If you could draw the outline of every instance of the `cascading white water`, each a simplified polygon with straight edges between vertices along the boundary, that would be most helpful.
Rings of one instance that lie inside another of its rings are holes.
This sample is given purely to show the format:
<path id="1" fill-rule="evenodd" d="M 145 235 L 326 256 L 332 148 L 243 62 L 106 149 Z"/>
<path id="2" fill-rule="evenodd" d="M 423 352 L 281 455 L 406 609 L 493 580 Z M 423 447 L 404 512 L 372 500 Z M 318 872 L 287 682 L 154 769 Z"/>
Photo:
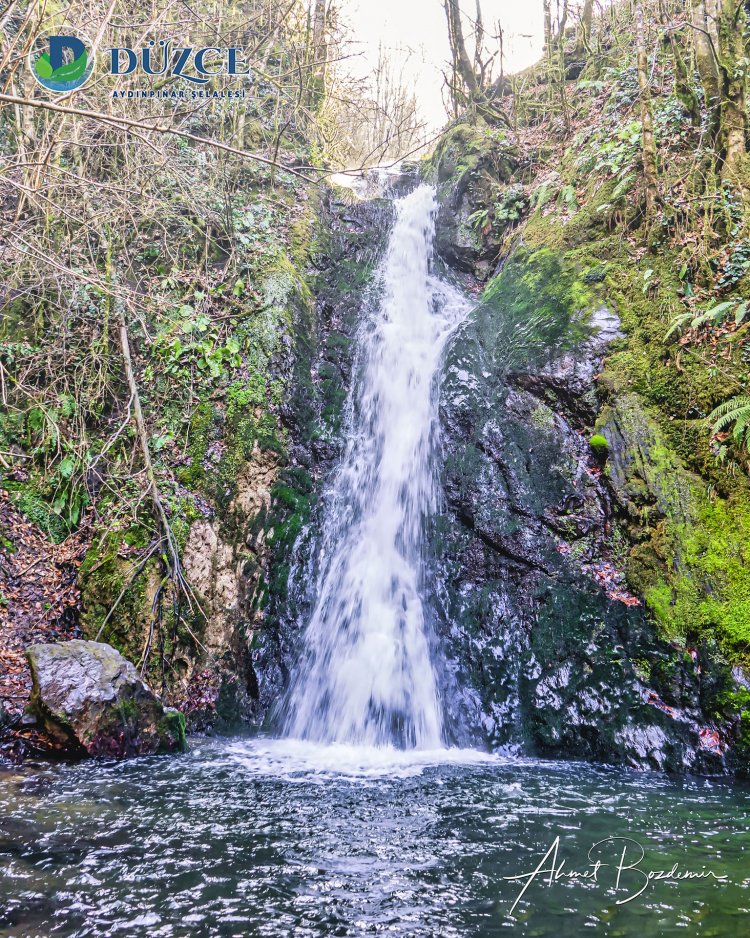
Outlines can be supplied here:
<path id="1" fill-rule="evenodd" d="M 383 295 L 378 308 L 360 332 L 359 375 L 349 403 L 346 449 L 328 497 L 314 610 L 304 637 L 304 648 L 287 698 L 286 736 L 317 741 L 423 749 L 439 748 L 443 743 L 443 721 L 430 648 L 424 604 L 423 521 L 436 506 L 437 371 L 447 339 L 468 308 L 461 294 L 431 272 L 436 204 L 433 189 L 424 185 L 396 203 L 396 220 L 379 276 Z"/>

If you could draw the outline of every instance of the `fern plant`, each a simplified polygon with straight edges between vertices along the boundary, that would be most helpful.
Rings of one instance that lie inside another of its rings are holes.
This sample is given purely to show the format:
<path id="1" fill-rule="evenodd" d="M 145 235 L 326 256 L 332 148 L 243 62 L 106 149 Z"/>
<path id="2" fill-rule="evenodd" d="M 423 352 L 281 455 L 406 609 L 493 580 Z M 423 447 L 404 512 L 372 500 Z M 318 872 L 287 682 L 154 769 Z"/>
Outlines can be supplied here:
<path id="1" fill-rule="evenodd" d="M 694 330 L 710 324 L 716 328 L 725 321 L 731 311 L 735 310 L 735 325 L 739 327 L 749 312 L 750 301 L 731 300 L 722 302 L 708 310 L 699 313 L 691 312 L 681 314 L 672 321 L 669 329 L 665 336 L 664 341 L 668 340 L 674 333 L 682 333 L 688 326 Z"/>
<path id="2" fill-rule="evenodd" d="M 750 396 L 740 395 L 727 400 L 713 410 L 709 418 L 713 423 L 713 433 L 718 434 L 733 425 L 732 436 L 736 441 L 750 450 Z"/>

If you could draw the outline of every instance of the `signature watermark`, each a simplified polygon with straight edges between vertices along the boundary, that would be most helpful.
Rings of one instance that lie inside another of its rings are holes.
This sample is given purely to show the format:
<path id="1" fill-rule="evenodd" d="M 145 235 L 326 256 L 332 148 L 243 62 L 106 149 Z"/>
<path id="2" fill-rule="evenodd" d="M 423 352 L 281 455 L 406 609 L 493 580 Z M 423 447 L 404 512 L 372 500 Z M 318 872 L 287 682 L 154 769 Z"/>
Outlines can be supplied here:
<path id="1" fill-rule="evenodd" d="M 578 881 L 598 884 L 615 890 L 621 896 L 616 901 L 616 905 L 624 905 L 641 897 L 654 883 L 665 880 L 673 882 L 710 879 L 727 885 L 730 881 L 726 875 L 717 873 L 704 867 L 700 870 L 683 868 L 676 862 L 670 867 L 660 868 L 648 868 L 646 861 L 646 852 L 642 845 L 632 838 L 618 836 L 605 838 L 593 844 L 587 854 L 588 864 L 578 869 L 568 865 L 566 859 L 559 859 L 561 837 L 557 836 L 534 869 L 526 872 L 504 877 L 506 881 L 518 882 L 521 887 L 509 912 L 511 916 L 533 884 L 552 886 L 557 883 Z"/>

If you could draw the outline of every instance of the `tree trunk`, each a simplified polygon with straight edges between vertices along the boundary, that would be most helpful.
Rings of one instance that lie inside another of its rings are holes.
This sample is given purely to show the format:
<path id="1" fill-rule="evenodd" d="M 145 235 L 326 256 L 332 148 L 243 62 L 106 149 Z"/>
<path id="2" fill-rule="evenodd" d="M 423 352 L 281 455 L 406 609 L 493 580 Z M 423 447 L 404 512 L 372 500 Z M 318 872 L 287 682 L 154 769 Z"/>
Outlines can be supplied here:
<path id="1" fill-rule="evenodd" d="M 690 118 L 693 126 L 699 126 L 701 118 L 699 101 L 693 86 L 693 80 L 671 24 L 665 0 L 660 0 L 660 11 L 661 21 L 666 33 L 670 46 L 675 67 L 675 92 Z"/>
<path id="2" fill-rule="evenodd" d="M 484 42 L 484 28 L 480 0 L 476 0 L 476 13 L 474 35 L 475 46 L 474 65 L 474 73 L 479 76 L 478 80 L 481 87 L 484 87 L 485 77 L 485 71 L 482 53 Z"/>
<path id="3" fill-rule="evenodd" d="M 543 0 L 544 26 L 544 43 L 545 53 L 548 59 L 550 59 L 552 54 L 552 30 L 551 7 L 551 0 Z"/>
<path id="4" fill-rule="evenodd" d="M 746 176 L 745 158 L 747 147 L 748 122 L 746 92 L 746 63 L 745 35 L 748 25 L 748 17 L 742 0 L 724 0 L 720 7 L 718 29 L 719 53 L 719 67 L 721 82 L 720 123 L 720 150 L 722 158 L 722 178 L 730 182 L 739 189 L 745 190 L 749 187 Z"/>
<path id="5" fill-rule="evenodd" d="M 480 90 L 475 72 L 466 48 L 461 21 L 461 15 L 458 0 L 445 0 L 445 8 L 448 24 L 453 59 L 459 74 L 468 91 L 469 98 L 475 98 Z"/>
<path id="6" fill-rule="evenodd" d="M 642 5 L 638 0 L 635 9 L 637 68 L 640 95 L 640 105 L 642 129 L 642 158 L 646 197 L 646 218 L 648 226 L 653 222 L 656 208 L 659 199 L 657 180 L 657 155 L 653 128 L 648 69 L 648 62 Z"/>
<path id="7" fill-rule="evenodd" d="M 575 52 L 577 57 L 585 56 L 590 50 L 590 41 L 593 19 L 593 0 L 584 0 L 576 42 Z"/>
<path id="8" fill-rule="evenodd" d="M 565 56 L 567 23 L 569 11 L 568 0 L 562 0 L 562 4 L 558 1 L 558 35 L 557 39 L 560 73 L 561 97 L 565 117 L 566 129 L 570 133 L 570 123 L 568 114 L 566 84 L 567 78 L 567 69 Z"/>
<path id="9" fill-rule="evenodd" d="M 312 53 L 314 65 L 313 72 L 313 104 L 320 105 L 325 95 L 325 89 L 327 73 L 327 58 L 326 25 L 327 10 L 326 0 L 315 0 L 313 26 Z"/>
<path id="10" fill-rule="evenodd" d="M 703 86 L 705 103 L 708 115 L 708 129 L 712 142 L 717 143 L 720 125 L 720 103 L 721 99 L 716 45 L 714 41 L 715 25 L 709 21 L 707 6 L 713 0 L 693 0 L 692 11 L 692 21 L 696 66 Z"/>

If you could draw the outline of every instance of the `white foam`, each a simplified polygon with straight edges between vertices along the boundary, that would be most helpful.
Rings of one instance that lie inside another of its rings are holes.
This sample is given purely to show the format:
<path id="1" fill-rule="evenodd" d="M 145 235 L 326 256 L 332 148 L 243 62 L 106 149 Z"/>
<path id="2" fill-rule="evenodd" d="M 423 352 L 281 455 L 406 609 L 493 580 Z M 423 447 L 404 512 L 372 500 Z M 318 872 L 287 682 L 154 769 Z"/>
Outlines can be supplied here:
<path id="1" fill-rule="evenodd" d="M 279 739 L 258 738 L 231 743 L 224 750 L 225 757 L 234 764 L 241 766 L 254 775 L 306 782 L 313 780 L 348 780 L 352 781 L 387 778 L 399 779 L 419 775 L 431 767 L 449 765 L 466 766 L 486 764 L 506 764 L 516 761 L 510 758 L 473 749 L 455 748 L 439 748 L 422 750 L 400 749 L 390 746 L 362 746 L 338 743 L 326 744 L 291 738 Z"/>

